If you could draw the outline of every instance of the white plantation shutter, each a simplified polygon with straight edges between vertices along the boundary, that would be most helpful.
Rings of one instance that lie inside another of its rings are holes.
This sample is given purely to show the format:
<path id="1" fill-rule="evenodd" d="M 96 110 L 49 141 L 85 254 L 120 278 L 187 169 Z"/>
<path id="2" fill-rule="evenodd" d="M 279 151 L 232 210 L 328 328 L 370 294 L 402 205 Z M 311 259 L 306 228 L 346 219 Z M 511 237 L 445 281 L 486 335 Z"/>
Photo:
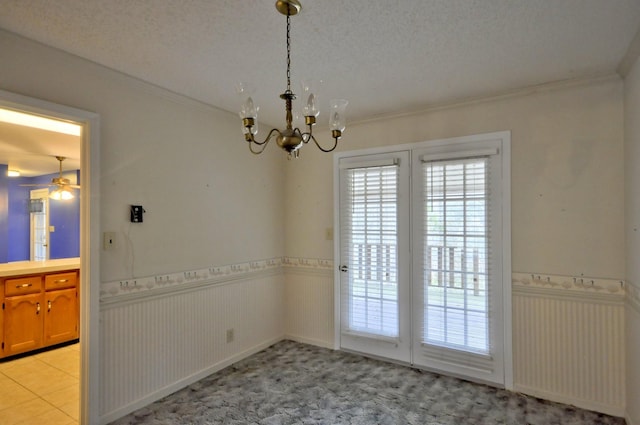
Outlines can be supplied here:
<path id="1" fill-rule="evenodd" d="M 399 334 L 398 308 L 398 161 L 385 161 L 374 163 L 349 164 L 343 171 L 343 195 L 341 205 L 342 265 L 348 267 L 348 283 L 342 286 L 342 332 L 367 335 L 371 337 L 398 338 Z"/>
<path id="2" fill-rule="evenodd" d="M 491 271 L 489 235 L 491 231 L 487 157 L 476 158 L 430 161 L 422 163 L 423 195 L 422 233 L 423 253 L 421 257 L 423 274 L 424 307 L 425 311 L 421 337 L 423 343 L 441 346 L 488 355 L 491 351 L 488 324 L 490 311 L 489 278 Z"/>

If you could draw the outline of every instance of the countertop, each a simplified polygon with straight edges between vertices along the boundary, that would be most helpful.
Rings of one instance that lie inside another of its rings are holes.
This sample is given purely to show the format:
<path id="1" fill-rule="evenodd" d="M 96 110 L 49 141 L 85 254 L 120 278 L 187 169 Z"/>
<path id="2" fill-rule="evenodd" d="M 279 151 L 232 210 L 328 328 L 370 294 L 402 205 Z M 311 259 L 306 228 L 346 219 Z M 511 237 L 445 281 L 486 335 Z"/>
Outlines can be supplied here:
<path id="1" fill-rule="evenodd" d="M 25 261 L 5 263 L 0 264 L 0 278 L 3 277 L 24 275 L 33 274 L 53 272 L 80 268 L 80 258 L 68 258 L 66 259 L 61 259 L 41 261 Z"/>

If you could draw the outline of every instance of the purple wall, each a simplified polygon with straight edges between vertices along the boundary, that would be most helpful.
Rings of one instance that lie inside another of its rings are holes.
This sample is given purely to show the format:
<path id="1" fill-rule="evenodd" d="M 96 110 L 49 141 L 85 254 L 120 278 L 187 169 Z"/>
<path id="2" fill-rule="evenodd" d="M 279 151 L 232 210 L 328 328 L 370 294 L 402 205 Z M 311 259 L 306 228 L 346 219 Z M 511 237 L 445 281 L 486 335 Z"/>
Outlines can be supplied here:
<path id="1" fill-rule="evenodd" d="M 49 184 L 53 177 L 58 177 L 58 173 L 34 177 L 6 178 L 6 165 L 0 165 L 0 173 L 4 167 L 4 173 L 0 174 L 0 213 L 2 213 L 2 190 L 3 184 L 7 187 L 8 211 L 7 225 L 4 234 L 2 228 L 2 220 L 7 214 L 0 214 L 0 253 L 0 262 L 29 260 L 30 254 L 29 244 L 30 234 L 30 219 L 28 209 L 28 203 L 30 192 L 35 187 L 24 187 L 20 184 Z M 49 225 L 55 227 L 55 231 L 50 234 L 50 259 L 75 257 L 79 257 L 80 225 L 80 210 L 79 201 L 80 191 L 76 190 L 74 199 L 67 201 L 49 200 Z M 63 177 L 70 179 L 72 183 L 79 181 L 79 171 L 63 172 Z M 3 259 L 2 252 L 3 246 L 8 251 Z"/>
<path id="2" fill-rule="evenodd" d="M 8 178 L 9 188 L 9 227 L 7 235 L 8 247 L 7 262 L 29 260 L 30 254 L 30 219 L 28 209 L 29 191 L 31 188 L 19 186 L 25 184 L 30 183 L 30 178 L 20 177 L 18 178 Z"/>

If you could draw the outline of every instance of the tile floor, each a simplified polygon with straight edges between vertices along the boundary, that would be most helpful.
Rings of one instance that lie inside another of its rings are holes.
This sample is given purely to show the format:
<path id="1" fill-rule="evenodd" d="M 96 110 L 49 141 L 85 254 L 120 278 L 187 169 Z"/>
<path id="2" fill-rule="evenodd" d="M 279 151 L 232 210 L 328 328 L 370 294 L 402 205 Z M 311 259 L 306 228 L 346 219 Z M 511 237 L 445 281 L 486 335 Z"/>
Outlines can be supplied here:
<path id="1" fill-rule="evenodd" d="M 26 425 L 30 424 L 39 425 L 79 425 L 79 343 L 13 360 L 0 362 L 0 425 Z"/>

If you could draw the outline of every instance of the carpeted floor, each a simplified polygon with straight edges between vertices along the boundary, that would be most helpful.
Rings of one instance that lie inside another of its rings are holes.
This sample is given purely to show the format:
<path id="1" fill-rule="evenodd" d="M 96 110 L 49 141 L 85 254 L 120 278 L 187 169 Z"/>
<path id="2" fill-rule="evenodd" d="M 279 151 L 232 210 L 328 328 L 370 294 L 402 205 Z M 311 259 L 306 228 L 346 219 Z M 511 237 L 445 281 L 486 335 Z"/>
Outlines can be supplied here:
<path id="1" fill-rule="evenodd" d="M 514 393 L 410 368 L 365 358 L 360 356 L 287 341 L 283 341 L 269 348 L 113 423 L 118 425 L 133 424 L 249 424 L 272 425 L 296 424 L 405 425 L 443 425 L 488 424 L 532 425 L 625 424 L 624 420 L 564 405 L 548 402 Z"/>

